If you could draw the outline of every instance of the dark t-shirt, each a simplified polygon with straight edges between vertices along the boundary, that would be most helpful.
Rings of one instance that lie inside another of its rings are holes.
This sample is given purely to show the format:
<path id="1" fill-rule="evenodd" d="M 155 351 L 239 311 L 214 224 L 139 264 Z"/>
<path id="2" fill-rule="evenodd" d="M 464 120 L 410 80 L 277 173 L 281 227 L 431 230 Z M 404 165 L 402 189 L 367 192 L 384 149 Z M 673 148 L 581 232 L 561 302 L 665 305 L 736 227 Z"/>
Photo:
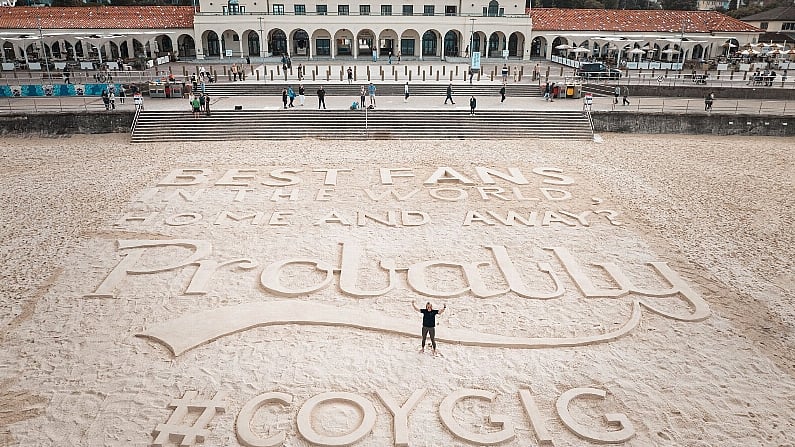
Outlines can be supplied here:
<path id="1" fill-rule="evenodd" d="M 427 309 L 421 309 L 420 311 L 423 315 L 423 327 L 435 327 L 435 318 L 439 311 L 435 310 L 428 311 Z"/>

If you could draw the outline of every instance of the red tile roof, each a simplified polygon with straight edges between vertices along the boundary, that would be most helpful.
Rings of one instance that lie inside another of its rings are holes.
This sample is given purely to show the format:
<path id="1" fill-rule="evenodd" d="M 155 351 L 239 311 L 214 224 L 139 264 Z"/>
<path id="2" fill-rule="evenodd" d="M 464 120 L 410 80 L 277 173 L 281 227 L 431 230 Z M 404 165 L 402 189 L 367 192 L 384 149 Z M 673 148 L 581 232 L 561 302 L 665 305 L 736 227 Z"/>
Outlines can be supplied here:
<path id="1" fill-rule="evenodd" d="M 34 29 L 40 25 L 43 29 L 156 29 L 193 28 L 194 7 L 120 6 L 105 6 L 103 7 L 0 7 L 0 29 Z"/>
<path id="2" fill-rule="evenodd" d="M 533 17 L 533 31 L 592 31 L 615 32 L 681 32 L 684 24 L 684 32 L 692 33 L 727 32 L 762 32 L 759 29 L 741 21 L 714 11 L 645 10 L 566 9 L 552 8 L 533 8 L 527 12 Z"/>

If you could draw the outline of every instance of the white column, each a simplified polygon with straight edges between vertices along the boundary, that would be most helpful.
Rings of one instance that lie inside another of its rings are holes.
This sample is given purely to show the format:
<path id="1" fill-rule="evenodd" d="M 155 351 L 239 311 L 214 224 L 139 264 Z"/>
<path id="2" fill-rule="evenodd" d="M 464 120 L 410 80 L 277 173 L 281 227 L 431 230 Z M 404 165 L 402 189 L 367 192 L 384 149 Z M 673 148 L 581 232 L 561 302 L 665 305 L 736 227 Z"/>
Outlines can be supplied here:
<path id="1" fill-rule="evenodd" d="M 331 51 L 331 59 L 334 60 L 336 56 L 336 50 L 337 52 L 336 45 L 336 39 L 335 39 L 333 34 L 332 33 L 330 41 Z"/>

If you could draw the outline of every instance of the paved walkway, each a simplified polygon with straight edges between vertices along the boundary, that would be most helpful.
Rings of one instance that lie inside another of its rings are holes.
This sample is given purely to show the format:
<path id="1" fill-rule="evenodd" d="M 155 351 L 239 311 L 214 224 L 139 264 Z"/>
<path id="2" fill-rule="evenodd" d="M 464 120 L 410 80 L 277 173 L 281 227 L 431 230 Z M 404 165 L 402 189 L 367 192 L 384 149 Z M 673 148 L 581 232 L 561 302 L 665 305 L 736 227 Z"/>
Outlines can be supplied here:
<path id="1" fill-rule="evenodd" d="M 469 96 L 453 94 L 457 104 L 444 105 L 445 91 L 451 71 L 459 74 L 454 76 L 453 86 L 467 84 L 463 77 L 467 64 L 455 63 L 413 61 L 389 65 L 385 60 L 374 64 L 369 60 L 337 60 L 307 63 L 310 75 L 305 82 L 310 84 L 323 83 L 327 85 L 347 83 L 347 79 L 340 82 L 340 70 L 355 66 L 358 77 L 356 84 L 366 83 L 366 72 L 369 67 L 376 86 L 388 83 L 404 85 L 407 67 L 412 73 L 410 84 L 439 85 L 439 96 L 412 96 L 406 103 L 402 97 L 377 96 L 377 109 L 402 110 L 428 110 L 438 108 L 469 110 Z M 479 80 L 475 76 L 473 84 L 494 94 L 476 96 L 478 110 L 538 111 L 551 110 L 583 110 L 583 99 L 560 98 L 551 103 L 539 98 L 508 98 L 502 103 L 498 93 L 502 76 L 491 77 L 495 67 L 501 67 L 502 61 L 489 60 L 483 63 L 484 73 Z M 631 110 L 649 113 L 657 112 L 704 113 L 703 99 L 698 98 L 631 97 L 629 106 L 613 105 L 613 97 L 594 96 L 593 111 Z M 60 98 L 0 98 L 0 113 L 48 111 L 104 110 L 101 98 L 64 97 Z M 747 100 L 730 100 L 717 97 L 712 113 L 757 113 L 795 115 L 795 101 Z M 235 106 L 242 106 L 244 110 L 283 109 L 280 95 L 264 97 L 213 97 L 213 108 L 217 110 L 233 110 Z M 265 65 L 254 63 L 251 68 L 244 66 L 249 74 L 244 84 L 262 82 L 279 85 L 291 85 L 297 90 L 297 72 L 298 62 L 294 61 L 293 74 L 285 81 L 283 75 L 275 77 L 277 64 L 271 63 Z M 509 60 L 508 65 L 512 67 L 521 64 L 526 75 L 516 82 L 537 85 L 539 81 L 530 81 L 534 64 L 539 63 L 543 75 L 550 66 L 550 82 L 561 82 L 571 75 L 571 69 L 564 66 L 562 78 L 560 65 L 539 61 L 524 62 Z M 188 99 L 162 99 L 145 97 L 146 110 L 189 110 Z M 358 96 L 327 96 L 326 103 L 328 109 L 349 109 L 352 102 L 360 100 Z M 167 66 L 179 79 L 184 69 L 189 74 L 195 71 L 196 63 L 173 63 L 159 68 L 162 76 L 168 73 Z M 313 91 L 309 91 L 304 108 L 317 109 L 317 99 Z M 205 67 L 214 69 L 220 75 L 224 72 L 221 63 L 203 61 Z M 126 105 L 117 100 L 118 110 L 133 110 L 132 98 L 127 96 Z M 322 74 L 312 82 L 311 71 L 316 69 Z M 260 73 L 260 81 L 250 74 L 252 68 Z M 437 82 L 435 73 L 441 72 L 443 66 L 445 74 Z M 331 70 L 330 81 L 325 81 L 325 70 Z M 736 87 L 744 87 L 743 81 L 735 80 Z M 508 77 L 508 84 L 514 83 L 513 72 Z M 385 81 L 380 80 L 381 68 L 385 73 Z M 274 81 L 270 79 L 270 71 L 274 71 Z M 786 87 L 775 86 L 771 88 L 789 88 L 790 79 Z M 227 77 L 221 76 L 220 82 L 226 82 Z M 398 73 L 398 81 L 394 80 L 394 73 Z M 426 81 L 421 80 L 425 70 Z M 231 65 L 231 59 L 224 62 Z"/>

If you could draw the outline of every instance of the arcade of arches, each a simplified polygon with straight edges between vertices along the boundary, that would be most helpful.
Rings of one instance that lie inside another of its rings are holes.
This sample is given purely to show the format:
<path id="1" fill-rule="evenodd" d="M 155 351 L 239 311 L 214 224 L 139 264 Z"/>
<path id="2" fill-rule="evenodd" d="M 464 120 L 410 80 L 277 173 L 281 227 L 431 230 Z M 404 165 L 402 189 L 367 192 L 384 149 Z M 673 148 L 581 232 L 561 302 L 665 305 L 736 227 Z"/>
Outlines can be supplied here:
<path id="1" fill-rule="evenodd" d="M 45 53 L 48 59 L 55 61 L 101 60 L 105 61 L 118 59 L 153 58 L 176 53 L 181 57 L 190 58 L 196 55 L 195 43 L 191 35 L 185 34 L 178 36 L 175 47 L 174 38 L 167 34 L 135 34 L 110 37 L 96 35 L 76 36 L 48 36 L 41 41 L 37 38 L 24 39 L 18 38 L 0 38 L 2 62 L 18 60 L 33 61 L 44 59 Z"/>
<path id="2" fill-rule="evenodd" d="M 309 30 L 301 28 L 291 30 L 276 28 L 261 32 L 250 29 L 239 31 L 228 29 L 221 32 L 206 30 L 201 35 L 201 47 L 205 58 L 238 57 L 258 57 L 264 55 L 278 56 L 287 54 L 302 57 L 335 57 L 339 56 L 370 57 L 375 50 L 380 57 L 401 56 L 424 58 L 467 57 L 470 53 L 470 47 L 475 51 L 486 52 L 483 57 L 503 57 L 505 50 L 510 58 L 521 58 L 525 53 L 526 39 L 524 33 L 495 31 L 488 33 L 479 30 L 467 35 L 456 29 L 443 31 L 432 29 L 423 31 L 414 29 L 384 29 L 377 33 L 370 29 L 357 30 L 341 29 L 333 32 L 326 29 Z"/>

